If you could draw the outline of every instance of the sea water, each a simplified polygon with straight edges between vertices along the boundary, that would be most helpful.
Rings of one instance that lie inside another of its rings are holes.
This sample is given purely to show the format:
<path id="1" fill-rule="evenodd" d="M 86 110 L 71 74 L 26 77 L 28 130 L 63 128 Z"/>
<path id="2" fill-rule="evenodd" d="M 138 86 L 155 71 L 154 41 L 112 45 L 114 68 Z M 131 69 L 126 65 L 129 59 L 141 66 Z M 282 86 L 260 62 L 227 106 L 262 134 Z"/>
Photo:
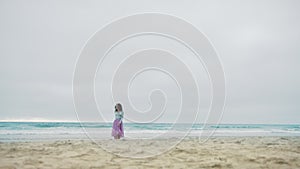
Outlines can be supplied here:
<path id="1" fill-rule="evenodd" d="M 187 137 L 224 136 L 279 136 L 300 136 L 300 124 L 221 124 L 217 125 L 197 124 L 182 124 L 160 123 L 143 124 L 131 123 L 124 123 L 125 138 L 129 139 L 142 138 L 147 139 L 175 137 L 182 137 L 189 136 Z M 0 142 L 15 141 L 31 141 L 52 140 L 97 139 L 111 139 L 111 129 L 112 123 L 101 123 L 91 122 L 87 123 L 73 122 L 0 122 Z"/>

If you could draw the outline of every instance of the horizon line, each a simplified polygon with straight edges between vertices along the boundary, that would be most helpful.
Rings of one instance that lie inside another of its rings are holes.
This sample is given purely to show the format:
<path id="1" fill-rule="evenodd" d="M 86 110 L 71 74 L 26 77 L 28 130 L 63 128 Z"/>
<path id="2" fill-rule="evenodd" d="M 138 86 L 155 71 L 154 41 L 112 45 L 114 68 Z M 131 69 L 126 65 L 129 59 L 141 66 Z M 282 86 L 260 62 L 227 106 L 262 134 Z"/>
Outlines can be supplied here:
<path id="1" fill-rule="evenodd" d="M 110 122 L 100 121 L 87 121 L 69 120 L 56 120 L 38 119 L 7 119 L 3 120 L 0 120 L 0 122 L 26 122 L 47 123 L 108 123 Z M 219 124 L 234 124 L 238 125 L 240 124 L 257 125 L 300 125 L 300 123 L 225 123 L 220 122 Z M 215 125 L 219 125 L 215 123 L 193 123 L 196 124 L 200 124 Z M 171 122 L 152 122 L 157 124 L 161 123 L 170 124 L 174 124 Z M 192 124 L 187 122 L 183 122 L 181 123 L 176 123 L 179 124 Z M 127 123 L 131 123 L 133 122 L 128 122 L 124 121 Z M 147 124 L 153 124 L 151 123 L 144 123 Z"/>

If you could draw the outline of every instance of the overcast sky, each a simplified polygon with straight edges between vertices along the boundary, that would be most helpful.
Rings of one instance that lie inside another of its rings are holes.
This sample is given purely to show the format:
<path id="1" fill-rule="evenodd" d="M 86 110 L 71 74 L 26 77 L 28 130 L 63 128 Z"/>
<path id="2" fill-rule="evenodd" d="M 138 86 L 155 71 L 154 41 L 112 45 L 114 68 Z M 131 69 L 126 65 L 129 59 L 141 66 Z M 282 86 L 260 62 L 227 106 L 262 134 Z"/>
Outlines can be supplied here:
<path id="1" fill-rule="evenodd" d="M 300 123 L 300 45 L 300 0 L 270 0 L 224 1 L 220 0 L 204 1 L 195 0 L 191 1 L 176 1 L 172 0 L 160 1 L 75 1 L 30 1 L 0 0 L 0 120 L 43 120 L 76 121 L 76 114 L 74 109 L 72 91 L 72 80 L 77 58 L 84 45 L 95 32 L 112 21 L 122 17 L 138 13 L 149 12 L 156 12 L 174 15 L 184 19 L 194 25 L 206 35 L 215 47 L 221 60 L 226 75 L 227 93 L 226 107 L 223 116 L 222 123 Z M 171 100 L 180 96 L 175 93 L 176 87 L 172 79 L 158 72 L 147 72 L 142 76 L 138 77 L 132 87 L 136 88 L 136 94 L 132 93 L 132 100 L 134 105 L 141 110 L 147 109 L 147 100 L 139 102 L 142 96 L 149 96 L 142 91 L 151 89 L 143 86 L 149 83 L 160 86 L 171 93 L 170 100 L 171 108 L 166 109 L 166 115 L 159 121 L 166 122 L 174 116 L 173 109 L 178 108 L 177 104 Z M 152 47 L 158 45 L 167 48 L 173 43 L 160 37 L 142 37 L 124 43 L 117 49 L 110 54 L 104 64 L 108 68 L 122 62 L 121 55 L 130 47 Z M 109 120 L 113 120 L 113 103 L 108 101 L 102 113 Z M 110 83 L 104 79 L 96 79 L 96 90 L 100 96 L 102 91 L 101 84 Z M 185 60 L 183 49 L 173 44 L 181 59 Z M 206 75 L 200 65 L 198 81 Z M 99 76 L 111 77 L 108 71 L 99 72 Z M 203 122 L 204 115 L 200 115 L 198 121 Z M 192 59 L 185 61 L 192 64 Z M 197 66 L 190 68 L 197 71 Z M 203 104 L 210 102 L 204 99 Z M 204 88 L 206 82 L 202 82 Z"/>

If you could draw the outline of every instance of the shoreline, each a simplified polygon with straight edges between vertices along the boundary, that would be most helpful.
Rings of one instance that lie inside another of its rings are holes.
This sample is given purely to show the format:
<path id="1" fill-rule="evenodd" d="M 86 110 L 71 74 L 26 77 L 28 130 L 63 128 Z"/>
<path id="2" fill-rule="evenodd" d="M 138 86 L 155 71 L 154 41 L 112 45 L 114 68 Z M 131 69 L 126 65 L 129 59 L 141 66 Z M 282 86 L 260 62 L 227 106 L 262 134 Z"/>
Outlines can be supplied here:
<path id="1" fill-rule="evenodd" d="M 99 140 L 95 143 L 89 140 L 69 140 L 22 142 L 0 142 L 0 169 L 3 168 L 300 168 L 300 137 L 294 136 L 238 137 L 227 137 L 211 137 L 205 142 L 200 144 L 197 138 L 187 137 L 174 147 L 169 147 L 176 139 L 131 140 L 127 139 L 117 140 Z M 143 158 L 151 153 L 152 157 Z M 167 149 L 171 149 L 163 153 L 161 152 Z"/>
<path id="2" fill-rule="evenodd" d="M 176 136 L 172 137 L 173 136 L 167 137 L 157 137 L 153 139 L 154 138 L 132 138 L 124 137 L 119 140 L 120 141 L 127 141 L 146 140 L 160 140 L 164 141 L 175 140 L 183 140 L 181 141 L 188 140 L 200 140 L 219 139 L 228 139 L 233 138 L 231 139 L 246 138 L 258 138 L 256 139 L 263 138 L 292 138 L 296 139 L 297 137 L 300 141 L 300 136 L 296 135 L 285 135 L 279 136 L 281 135 L 275 136 L 260 136 L 262 135 L 254 136 L 245 136 L 241 135 L 231 136 L 232 135 L 225 136 L 221 135 L 223 136 L 209 136 L 211 137 L 203 136 L 202 137 L 196 136 L 190 136 L 180 137 Z M 59 138 L 48 139 L 22 140 L 0 140 L 0 144 L 13 143 L 40 143 L 38 142 L 44 143 L 48 143 L 64 141 L 69 141 L 73 142 L 80 141 L 88 142 L 111 141 L 115 139 L 113 137 L 105 138 L 90 139 L 89 137 L 83 138 L 82 137 L 77 139 L 71 138 L 67 138 L 63 139 Z"/>

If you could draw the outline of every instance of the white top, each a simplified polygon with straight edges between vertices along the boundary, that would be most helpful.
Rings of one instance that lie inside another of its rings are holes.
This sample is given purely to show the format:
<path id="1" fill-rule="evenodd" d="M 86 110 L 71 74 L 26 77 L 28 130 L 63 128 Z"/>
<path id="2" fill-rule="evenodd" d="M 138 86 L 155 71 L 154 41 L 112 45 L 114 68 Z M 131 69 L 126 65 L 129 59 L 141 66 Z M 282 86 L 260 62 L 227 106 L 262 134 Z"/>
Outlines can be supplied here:
<path id="1" fill-rule="evenodd" d="M 119 112 L 115 112 L 115 119 L 117 119 L 122 120 L 123 118 L 124 113 L 121 111 Z"/>

